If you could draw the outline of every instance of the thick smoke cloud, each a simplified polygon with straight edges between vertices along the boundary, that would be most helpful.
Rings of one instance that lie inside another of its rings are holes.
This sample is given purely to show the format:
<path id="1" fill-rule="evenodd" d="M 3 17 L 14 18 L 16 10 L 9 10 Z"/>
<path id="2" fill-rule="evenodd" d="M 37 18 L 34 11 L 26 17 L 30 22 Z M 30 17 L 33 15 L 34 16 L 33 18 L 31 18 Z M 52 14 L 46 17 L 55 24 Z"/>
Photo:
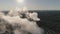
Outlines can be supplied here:
<path id="1" fill-rule="evenodd" d="M 4 31 L 5 33 L 6 29 L 6 24 L 9 24 L 8 27 L 10 25 L 12 28 L 13 30 L 11 31 L 15 33 L 13 34 L 42 34 L 43 30 L 43 29 L 37 26 L 36 21 L 37 21 L 41 20 L 37 17 L 38 15 L 36 12 L 30 13 L 27 11 L 22 11 L 24 10 L 20 11 L 12 11 L 12 10 L 6 15 L 4 15 L 4 14 L 0 12 L 0 21 L 1 19 L 0 23 L 1 25 L 1 23 L 4 24 L 5 24 L 3 27 L 4 27 Z M 26 16 L 23 18 L 21 17 Z M 0 27 L 1 30 L 2 28 L 2 27 Z M 8 31 L 9 31 L 9 30 L 8 29 Z M 0 32 L 1 34 L 1 31 Z M 3 31 L 2 32 L 3 34 Z"/>

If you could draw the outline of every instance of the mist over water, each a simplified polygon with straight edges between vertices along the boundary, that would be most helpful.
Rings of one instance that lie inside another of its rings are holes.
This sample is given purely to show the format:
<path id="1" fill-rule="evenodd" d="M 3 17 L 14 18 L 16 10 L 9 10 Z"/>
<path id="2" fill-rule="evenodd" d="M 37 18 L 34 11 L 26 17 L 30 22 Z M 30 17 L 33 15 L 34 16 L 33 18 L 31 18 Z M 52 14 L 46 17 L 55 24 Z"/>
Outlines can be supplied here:
<path id="1" fill-rule="evenodd" d="M 12 31 L 14 34 L 42 34 L 44 30 L 42 28 L 38 27 L 38 25 L 36 24 L 36 21 L 40 21 L 40 19 L 37 17 L 38 15 L 36 12 L 33 12 L 33 13 L 28 12 L 28 10 L 25 10 L 24 7 L 23 10 L 18 10 L 18 11 L 17 10 L 13 11 L 12 10 L 7 15 L 5 15 L 2 12 L 0 12 L 0 24 L 3 24 L 3 26 L 2 25 L 0 26 L 0 32 L 1 34 L 6 32 L 8 32 L 9 34 L 11 34 Z M 7 27 L 7 26 L 9 26 Z M 11 26 L 11 27 L 10 26 Z M 3 27 L 3 28 L 2 28 Z"/>

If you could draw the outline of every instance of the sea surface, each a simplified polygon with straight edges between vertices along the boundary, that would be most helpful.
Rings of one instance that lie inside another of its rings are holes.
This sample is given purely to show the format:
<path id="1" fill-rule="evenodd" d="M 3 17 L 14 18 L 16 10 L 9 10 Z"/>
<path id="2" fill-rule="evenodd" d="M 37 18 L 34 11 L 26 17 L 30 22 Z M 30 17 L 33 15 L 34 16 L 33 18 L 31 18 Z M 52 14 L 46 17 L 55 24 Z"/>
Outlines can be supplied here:
<path id="1" fill-rule="evenodd" d="M 44 10 L 40 11 L 36 11 L 38 12 L 38 17 L 41 19 L 39 23 L 38 21 L 38 25 L 43 28 L 44 28 L 46 34 L 60 34 L 60 11 L 58 10 Z"/>
<path id="2" fill-rule="evenodd" d="M 38 26 L 43 28 L 45 32 L 45 34 L 60 34 L 60 10 L 28 10 L 31 12 L 37 12 L 38 14 L 39 19 L 40 17 L 40 21 L 37 22 Z M 6 14 L 9 12 L 7 11 L 2 11 Z"/>

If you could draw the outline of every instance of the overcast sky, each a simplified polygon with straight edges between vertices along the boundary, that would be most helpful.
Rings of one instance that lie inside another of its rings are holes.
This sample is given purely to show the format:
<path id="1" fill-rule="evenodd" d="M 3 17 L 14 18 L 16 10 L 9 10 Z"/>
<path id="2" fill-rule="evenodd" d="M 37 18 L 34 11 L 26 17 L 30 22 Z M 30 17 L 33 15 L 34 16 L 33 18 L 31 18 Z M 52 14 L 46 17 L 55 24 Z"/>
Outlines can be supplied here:
<path id="1" fill-rule="evenodd" d="M 17 3 L 17 1 L 15 0 L 0 0 L 0 10 L 6 10 L 15 9 L 15 7 L 17 7 L 21 8 L 25 6 L 29 9 L 32 10 L 36 10 L 34 9 L 39 10 L 60 10 L 60 0 L 26 0 L 22 3 Z"/>

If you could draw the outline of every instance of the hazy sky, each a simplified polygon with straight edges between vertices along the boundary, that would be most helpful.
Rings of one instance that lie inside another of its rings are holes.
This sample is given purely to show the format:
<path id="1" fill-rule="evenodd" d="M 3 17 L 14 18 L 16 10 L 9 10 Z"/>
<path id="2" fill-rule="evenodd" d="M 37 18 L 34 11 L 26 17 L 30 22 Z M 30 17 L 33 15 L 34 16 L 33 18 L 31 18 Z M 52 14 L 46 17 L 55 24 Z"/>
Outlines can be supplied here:
<path id="1" fill-rule="evenodd" d="M 15 9 L 13 8 L 17 7 L 21 8 L 25 6 L 26 7 L 31 10 L 37 9 L 38 10 L 60 10 L 60 0 L 26 0 L 22 3 L 17 3 L 17 1 L 15 0 L 0 0 L 0 10 L 6 10 Z"/>

